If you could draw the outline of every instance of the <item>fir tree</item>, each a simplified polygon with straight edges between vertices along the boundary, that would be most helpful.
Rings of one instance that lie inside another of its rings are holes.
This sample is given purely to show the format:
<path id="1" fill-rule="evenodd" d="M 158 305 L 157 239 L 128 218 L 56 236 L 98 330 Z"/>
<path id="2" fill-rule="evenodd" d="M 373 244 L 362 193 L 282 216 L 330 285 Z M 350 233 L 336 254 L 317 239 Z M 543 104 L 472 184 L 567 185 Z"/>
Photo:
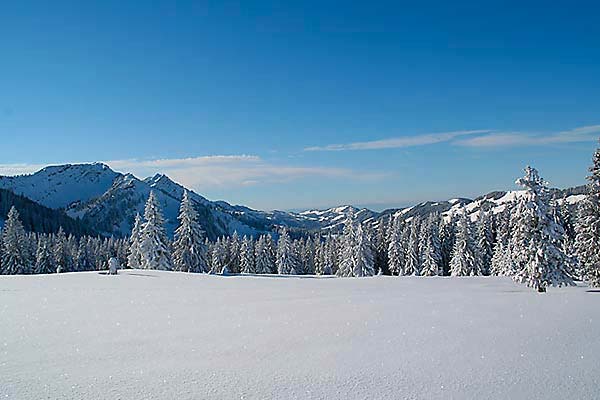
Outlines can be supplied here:
<path id="1" fill-rule="evenodd" d="M 417 217 L 413 217 L 412 221 L 411 219 L 410 231 L 405 239 L 406 243 L 405 266 L 402 275 L 420 275 L 420 265 L 419 242 L 420 222 Z"/>
<path id="2" fill-rule="evenodd" d="M 441 255 L 441 245 L 438 228 L 439 224 L 439 215 L 432 213 L 423 225 L 427 228 L 424 229 L 425 237 L 425 242 L 422 254 L 421 276 L 437 276 L 443 274 L 441 263 L 442 256 Z"/>
<path id="3" fill-rule="evenodd" d="M 600 287 L 600 148 L 598 148 L 593 157 L 592 165 L 589 169 L 590 173 L 588 177 L 590 183 L 588 187 L 588 194 L 582 203 L 579 210 L 579 219 L 576 225 L 575 249 L 579 260 L 580 265 L 581 277 L 589 282 L 590 286 L 595 287 Z"/>
<path id="4" fill-rule="evenodd" d="M 403 238 L 402 232 L 403 230 L 403 223 L 401 215 L 396 215 L 390 229 L 388 251 L 388 262 L 389 270 L 392 275 L 402 275 L 405 263 L 404 256 L 405 256 L 402 242 Z"/>
<path id="5" fill-rule="evenodd" d="M 129 249 L 127 259 L 127 266 L 132 269 L 136 269 L 141 268 L 142 259 L 141 258 L 141 249 L 140 245 L 141 241 L 141 231 L 143 226 L 143 222 L 141 217 L 138 213 L 136 215 L 134 223 L 129 241 Z"/>
<path id="6" fill-rule="evenodd" d="M 295 274 L 298 267 L 293 248 L 292 243 L 286 228 L 284 227 L 281 232 L 277 245 L 276 265 L 278 274 Z"/>
<path id="7" fill-rule="evenodd" d="M 240 264 L 241 272 L 251 274 L 256 273 L 254 249 L 254 243 L 252 239 L 245 236 L 243 236 L 240 252 Z"/>
<path id="8" fill-rule="evenodd" d="M 482 211 L 479 214 L 476 227 L 476 233 L 477 245 L 479 252 L 479 261 L 482 273 L 488 275 L 491 267 L 491 262 L 493 255 L 493 241 L 490 215 Z"/>
<path id="9" fill-rule="evenodd" d="M 450 262 L 450 274 L 453 276 L 466 276 L 481 275 L 481 268 L 478 264 L 478 252 L 473 237 L 472 224 L 463 206 L 457 223 L 456 238 L 452 254 L 452 258 Z"/>
<path id="10" fill-rule="evenodd" d="M 26 241 L 26 236 L 25 231 L 19 217 L 19 213 L 13 205 L 9 211 L 5 225 L 2 231 L 2 274 L 8 275 L 29 273 L 31 268 L 30 259 L 28 252 L 28 245 Z"/>
<path id="11" fill-rule="evenodd" d="M 206 260 L 206 249 L 204 243 L 204 233 L 199 224 L 197 213 L 189 196 L 189 192 L 186 190 L 183 195 L 178 218 L 180 222 L 179 226 L 175 232 L 175 240 L 173 244 L 173 258 L 174 270 L 186 272 L 197 272 L 201 273 L 208 272 Z"/>
<path id="12" fill-rule="evenodd" d="M 550 212 L 546 183 L 539 175 L 537 170 L 528 166 L 525 170 L 525 176 L 517 180 L 517 183 L 526 189 L 526 195 L 519 200 L 516 217 L 518 231 L 522 233 L 514 242 L 514 248 L 512 252 L 518 266 L 518 273 L 513 277 L 515 281 L 526 284 L 540 292 L 545 292 L 548 285 L 558 286 L 574 284 L 568 274 L 569 264 L 569 258 L 564 252 L 562 243 L 563 229 L 554 219 Z"/>
<path id="13" fill-rule="evenodd" d="M 156 196 L 152 190 L 147 201 L 144 214 L 145 222 L 140 232 L 141 268 L 145 269 L 168 270 L 173 270 L 171 255 L 170 244 L 165 232 L 164 225 L 164 220 Z"/>
<path id="14" fill-rule="evenodd" d="M 56 266 L 55 268 L 53 257 L 49 243 L 49 239 L 45 237 L 40 237 L 38 240 L 36 255 L 36 260 L 35 264 L 34 273 L 39 274 L 47 274 L 52 273 L 56 271 Z"/>

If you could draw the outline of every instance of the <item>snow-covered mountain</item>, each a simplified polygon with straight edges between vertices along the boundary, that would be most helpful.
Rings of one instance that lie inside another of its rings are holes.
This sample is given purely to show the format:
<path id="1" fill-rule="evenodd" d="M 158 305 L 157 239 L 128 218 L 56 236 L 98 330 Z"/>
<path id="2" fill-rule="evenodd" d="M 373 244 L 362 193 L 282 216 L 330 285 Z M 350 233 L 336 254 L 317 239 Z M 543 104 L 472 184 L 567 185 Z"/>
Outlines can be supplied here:
<path id="1" fill-rule="evenodd" d="M 151 190 L 155 191 L 165 216 L 167 231 L 171 236 L 178 223 L 177 218 L 180 203 L 185 187 L 160 174 L 142 180 L 130 174 L 117 173 L 102 163 L 88 164 L 71 164 L 47 167 L 33 174 L 11 177 L 0 177 L 0 187 L 24 196 L 46 207 L 65 210 L 68 216 L 81 219 L 87 226 L 106 234 L 129 235 L 136 212 L 143 214 L 144 206 Z M 347 205 L 323 210 L 311 210 L 300 212 L 273 211 L 269 212 L 256 210 L 240 205 L 232 205 L 223 201 L 211 201 L 192 191 L 191 197 L 200 216 L 200 220 L 210 239 L 223 235 L 230 235 L 236 231 L 241 235 L 255 235 L 274 232 L 281 226 L 287 226 L 291 231 L 312 232 L 324 230 L 336 232 L 340 231 L 347 216 L 352 212 L 360 222 L 376 221 L 382 217 L 401 215 L 406 219 L 435 212 L 450 217 L 464 206 L 474 218 L 480 210 L 501 211 L 506 203 L 519 196 L 520 191 L 490 193 L 472 200 L 461 198 L 438 202 L 424 202 L 411 207 L 386 210 L 380 213 Z M 554 189 L 554 196 L 560 198 L 567 196 L 567 201 L 574 203 L 583 198 L 584 186 L 564 190 Z"/>
<path id="2" fill-rule="evenodd" d="M 121 174 L 100 163 L 55 166 L 47 167 L 33 174 L 11 177 L 0 177 L 0 188 L 4 188 L 29 198 L 45 206 L 56 209 L 64 209 L 70 217 L 79 218 L 97 230 L 106 234 L 125 235 L 129 234 L 136 213 L 143 214 L 144 206 L 151 190 L 154 190 L 161 205 L 165 216 L 167 232 L 171 235 L 176 227 L 179 204 L 185 188 L 174 182 L 164 175 L 158 175 L 142 180 L 130 174 Z M 252 235 L 273 230 L 273 224 L 264 217 L 247 220 L 243 218 L 243 212 L 224 202 L 212 202 L 192 191 L 192 198 L 199 213 L 202 224 L 210 238 L 231 234 L 236 231 L 241 235 Z M 261 212 L 251 210 L 260 216 Z"/>

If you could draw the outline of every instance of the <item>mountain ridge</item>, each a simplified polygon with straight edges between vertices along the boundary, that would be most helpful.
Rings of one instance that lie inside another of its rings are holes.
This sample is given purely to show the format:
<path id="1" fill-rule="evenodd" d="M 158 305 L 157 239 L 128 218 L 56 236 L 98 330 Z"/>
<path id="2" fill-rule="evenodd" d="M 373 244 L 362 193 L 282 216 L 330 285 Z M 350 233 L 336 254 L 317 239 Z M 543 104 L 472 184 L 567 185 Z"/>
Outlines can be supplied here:
<path id="1" fill-rule="evenodd" d="M 125 236 L 129 234 L 136 214 L 143 214 L 145 203 L 150 191 L 154 191 L 164 213 L 167 233 L 172 236 L 176 227 L 180 201 L 186 188 L 163 174 L 158 174 L 142 179 L 137 178 L 133 174 L 116 172 L 104 163 L 86 163 L 47 166 L 32 174 L 15 176 L 0 176 L 0 188 L 9 190 L 51 209 L 62 210 L 71 218 L 80 220 L 86 225 L 105 235 Z M 211 240 L 236 232 L 240 235 L 276 234 L 279 227 L 286 226 L 293 233 L 339 231 L 348 215 L 352 212 L 359 222 L 368 222 L 400 215 L 405 219 L 437 212 L 448 217 L 465 207 L 472 216 L 482 209 L 496 211 L 501 209 L 505 203 L 516 196 L 520 191 L 494 191 L 474 199 L 460 198 L 443 201 L 427 201 L 408 207 L 387 209 L 380 212 L 348 205 L 338 206 L 323 210 L 308 210 L 297 212 L 255 210 L 242 205 L 234 205 L 222 200 L 212 201 L 188 188 L 202 225 Z M 553 197 L 580 196 L 585 192 L 585 185 L 566 189 L 552 189 Z"/>

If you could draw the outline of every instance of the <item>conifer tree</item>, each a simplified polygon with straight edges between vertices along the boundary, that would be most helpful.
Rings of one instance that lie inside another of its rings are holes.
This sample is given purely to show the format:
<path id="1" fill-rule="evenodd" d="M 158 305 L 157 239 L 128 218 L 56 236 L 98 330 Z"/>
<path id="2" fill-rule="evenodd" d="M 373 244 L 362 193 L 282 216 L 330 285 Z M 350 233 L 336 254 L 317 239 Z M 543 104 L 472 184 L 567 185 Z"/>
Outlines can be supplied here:
<path id="1" fill-rule="evenodd" d="M 2 274 L 8 275 L 29 273 L 31 268 L 30 259 L 28 252 L 28 245 L 26 241 L 26 236 L 25 231 L 19 217 L 19 213 L 13 205 L 9 212 L 2 233 Z"/>
<path id="2" fill-rule="evenodd" d="M 590 174 L 587 179 L 591 182 L 588 187 L 588 194 L 582 203 L 579 210 L 579 219 L 576 225 L 575 249 L 579 260 L 581 277 L 589 282 L 590 286 L 595 287 L 600 287 L 600 148 L 598 148 L 593 157 L 592 166 L 589 168 Z"/>
<path id="3" fill-rule="evenodd" d="M 56 266 L 55 268 L 53 257 L 49 243 L 49 239 L 46 237 L 40 237 L 38 240 L 36 255 L 36 260 L 34 269 L 34 273 L 39 274 L 47 274 L 56 272 Z"/>
<path id="4" fill-rule="evenodd" d="M 294 252 L 293 245 L 287 230 L 284 226 L 281 232 L 277 245 L 276 265 L 278 274 L 295 274 L 298 267 L 296 258 Z"/>
<path id="5" fill-rule="evenodd" d="M 143 222 L 141 217 L 138 213 L 136 215 L 134 223 L 129 241 L 129 249 L 127 259 L 127 266 L 132 269 L 136 269 L 141 268 L 142 259 L 141 258 L 141 249 L 140 245 L 141 241 L 141 231 L 143 226 Z"/>
<path id="6" fill-rule="evenodd" d="M 390 230 L 388 250 L 388 260 L 389 270 L 392 275 L 403 275 L 405 261 L 404 257 L 405 255 L 402 241 L 403 237 L 402 233 L 403 229 L 403 223 L 401 215 L 396 215 L 391 226 Z"/>
<path id="7" fill-rule="evenodd" d="M 457 222 L 456 237 L 451 259 L 450 264 L 450 274 L 453 276 L 466 276 L 481 275 L 481 267 L 478 263 L 478 252 L 474 241 L 471 222 L 463 206 Z"/>
<path id="8" fill-rule="evenodd" d="M 491 266 L 491 262 L 493 255 L 493 241 L 490 215 L 484 212 L 480 212 L 477 220 L 476 229 L 476 235 L 477 245 L 479 252 L 479 262 L 481 266 L 481 272 L 485 275 L 489 274 Z"/>
<path id="9" fill-rule="evenodd" d="M 152 190 L 146 204 L 144 215 L 145 221 L 140 232 L 141 268 L 145 269 L 168 270 L 173 270 L 170 245 L 169 241 L 165 232 L 164 221 L 157 198 Z"/>
<path id="10" fill-rule="evenodd" d="M 244 236 L 242 240 L 240 251 L 240 264 L 241 272 L 251 274 L 256 273 L 255 260 L 255 252 L 254 243 L 252 239 Z"/>
<path id="11" fill-rule="evenodd" d="M 517 183 L 526 189 L 526 193 L 519 201 L 516 217 L 517 230 L 521 235 L 516 236 L 512 252 L 519 269 L 513 280 L 533 288 L 539 292 L 545 292 L 548 285 L 558 286 L 574 284 L 568 273 L 569 265 L 569 258 L 564 252 L 562 241 L 563 229 L 554 219 L 550 212 L 546 183 L 539 175 L 537 170 L 528 166 L 525 170 L 525 176 L 517 180 Z"/>
<path id="12" fill-rule="evenodd" d="M 438 229 L 439 225 L 439 215 L 435 213 L 431 213 L 428 218 L 424 223 L 425 244 L 422 252 L 422 256 L 421 276 L 435 276 L 442 275 L 443 273 L 441 262 L 442 257 L 441 254 L 441 246 Z"/>
<path id="13" fill-rule="evenodd" d="M 175 232 L 175 240 L 173 244 L 173 264 L 176 271 L 204 273 L 208 271 L 206 260 L 206 249 L 204 243 L 204 233 L 199 224 L 196 210 L 194 208 L 187 189 L 183 195 L 178 218 L 180 222 L 179 226 Z"/>
<path id="14" fill-rule="evenodd" d="M 403 275 L 420 275 L 420 265 L 419 242 L 420 222 L 417 217 L 413 217 L 411 221 L 410 228 L 410 233 L 405 237 L 406 243 L 405 265 Z"/>

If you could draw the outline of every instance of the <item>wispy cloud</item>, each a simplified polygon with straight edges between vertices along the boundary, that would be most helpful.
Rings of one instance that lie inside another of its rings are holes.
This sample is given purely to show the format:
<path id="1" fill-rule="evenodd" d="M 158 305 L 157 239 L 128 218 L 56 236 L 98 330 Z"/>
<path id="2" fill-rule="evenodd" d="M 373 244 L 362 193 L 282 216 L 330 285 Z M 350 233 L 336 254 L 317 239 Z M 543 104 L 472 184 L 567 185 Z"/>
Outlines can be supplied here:
<path id="1" fill-rule="evenodd" d="M 386 149 L 410 147 L 428 145 L 438 143 L 451 141 L 459 137 L 480 134 L 490 133 L 490 130 L 464 130 L 458 131 L 409 136 L 391 138 L 372 141 L 357 142 L 342 144 L 332 144 L 324 146 L 318 146 L 308 147 L 303 150 L 308 151 L 346 151 Z"/>
<path id="2" fill-rule="evenodd" d="M 198 190 L 217 187 L 221 188 L 241 186 L 250 186 L 273 183 L 283 183 L 310 177 L 318 178 L 364 180 L 372 180 L 381 178 L 386 175 L 381 173 L 369 173 L 342 168 L 311 166 L 296 166 L 269 162 L 256 155 L 213 155 L 187 158 L 142 160 L 134 159 L 101 161 L 115 170 L 126 173 L 131 173 L 139 177 L 151 176 L 157 173 L 162 173 L 185 186 Z M 31 164 L 6 164 L 0 166 L 0 175 L 17 175 L 31 173 L 41 169 L 45 165 Z"/>
<path id="3" fill-rule="evenodd" d="M 580 127 L 569 130 L 552 133 L 543 134 L 539 134 L 524 132 L 493 132 L 489 134 L 475 137 L 468 138 L 456 141 L 458 145 L 473 147 L 498 147 L 521 146 L 544 145 L 567 143 L 585 142 L 597 140 L 600 133 L 600 125 L 586 126 Z"/>

